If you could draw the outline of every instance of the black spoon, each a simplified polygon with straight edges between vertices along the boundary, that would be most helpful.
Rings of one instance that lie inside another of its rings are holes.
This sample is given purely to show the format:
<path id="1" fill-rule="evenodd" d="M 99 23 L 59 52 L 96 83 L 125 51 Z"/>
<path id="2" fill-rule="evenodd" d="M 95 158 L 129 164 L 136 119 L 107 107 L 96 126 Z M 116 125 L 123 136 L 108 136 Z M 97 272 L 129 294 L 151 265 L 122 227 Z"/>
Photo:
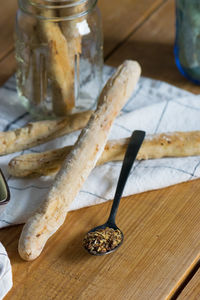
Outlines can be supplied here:
<path id="1" fill-rule="evenodd" d="M 114 251 L 122 244 L 124 236 L 121 230 L 117 227 L 115 223 L 115 219 L 118 208 L 123 191 L 130 172 L 138 152 L 141 146 L 145 136 L 145 132 L 143 131 L 135 130 L 132 135 L 126 151 L 117 185 L 117 186 L 113 202 L 110 214 L 108 219 L 106 223 L 102 225 L 96 227 L 89 231 L 86 235 L 83 242 L 84 247 L 90 254 L 95 255 L 102 255 L 110 253 Z M 107 237 L 109 233 L 109 229 L 111 235 L 116 234 L 117 242 L 115 242 L 116 245 L 113 249 L 113 243 L 108 249 L 101 251 L 99 248 L 97 251 L 97 246 L 99 245 L 100 239 L 104 239 L 107 238 L 101 234 L 107 231 Z M 93 247 L 91 249 L 91 242 Z"/>

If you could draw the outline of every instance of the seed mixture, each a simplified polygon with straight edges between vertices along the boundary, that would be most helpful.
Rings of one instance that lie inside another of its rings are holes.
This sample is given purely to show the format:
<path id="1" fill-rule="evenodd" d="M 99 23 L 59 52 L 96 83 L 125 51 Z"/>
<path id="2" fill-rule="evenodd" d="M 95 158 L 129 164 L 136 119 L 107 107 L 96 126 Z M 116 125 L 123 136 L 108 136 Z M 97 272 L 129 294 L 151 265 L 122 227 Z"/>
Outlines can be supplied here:
<path id="1" fill-rule="evenodd" d="M 91 232 L 87 233 L 83 241 L 83 245 L 87 251 L 88 250 L 91 254 L 98 254 L 105 253 L 112 250 L 118 246 L 121 243 L 122 239 L 122 235 L 120 230 L 107 227 L 104 229 L 100 229 L 93 232 Z"/>

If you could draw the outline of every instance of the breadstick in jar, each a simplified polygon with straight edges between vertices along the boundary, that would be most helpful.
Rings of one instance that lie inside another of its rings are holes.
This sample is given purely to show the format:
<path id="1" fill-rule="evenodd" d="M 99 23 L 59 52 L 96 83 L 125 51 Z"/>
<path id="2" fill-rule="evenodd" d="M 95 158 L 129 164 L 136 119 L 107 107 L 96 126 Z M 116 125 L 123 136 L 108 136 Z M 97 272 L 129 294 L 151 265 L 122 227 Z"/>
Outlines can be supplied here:
<path id="1" fill-rule="evenodd" d="M 73 201 L 102 153 L 105 145 L 112 125 L 116 117 L 125 103 L 129 98 L 140 77 L 141 70 L 139 64 L 133 61 L 125 61 L 116 71 L 112 77 L 108 81 L 100 95 L 96 111 L 92 114 L 87 125 L 82 131 L 72 150 L 65 160 L 59 172 L 56 177 L 54 182 L 44 201 L 32 217 L 29 218 L 22 231 L 19 241 L 18 250 L 21 257 L 26 260 L 33 260 L 39 256 L 47 241 L 58 229 L 63 223 L 66 217 L 70 205 Z"/>
<path id="2" fill-rule="evenodd" d="M 37 14 L 41 16 L 38 20 L 36 28 L 37 28 L 37 35 L 41 43 L 46 43 L 48 50 L 48 62 L 46 61 L 48 68 L 47 72 L 47 76 L 51 81 L 51 92 L 53 108 L 53 112 L 58 116 L 64 116 L 69 113 L 73 109 L 75 105 L 74 92 L 74 79 L 72 75 L 73 71 L 70 60 L 69 54 L 68 43 L 65 37 L 62 32 L 58 22 L 56 22 L 58 15 L 59 10 L 57 6 L 44 8 L 43 4 L 41 0 L 34 0 L 34 4 L 33 6 Z M 41 83 L 46 85 L 46 82 Z"/>
<path id="3" fill-rule="evenodd" d="M 52 92 L 53 110 L 56 116 L 61 116 L 65 115 L 73 109 L 75 105 L 74 92 L 74 79 L 73 75 L 74 71 L 72 68 L 70 60 L 68 44 L 66 38 L 62 33 L 60 28 L 58 24 L 50 20 L 48 21 L 38 21 L 38 30 L 41 40 L 48 44 L 49 56 L 49 63 L 50 75 L 52 82 Z M 44 16 L 49 17 L 49 12 L 46 12 Z"/>

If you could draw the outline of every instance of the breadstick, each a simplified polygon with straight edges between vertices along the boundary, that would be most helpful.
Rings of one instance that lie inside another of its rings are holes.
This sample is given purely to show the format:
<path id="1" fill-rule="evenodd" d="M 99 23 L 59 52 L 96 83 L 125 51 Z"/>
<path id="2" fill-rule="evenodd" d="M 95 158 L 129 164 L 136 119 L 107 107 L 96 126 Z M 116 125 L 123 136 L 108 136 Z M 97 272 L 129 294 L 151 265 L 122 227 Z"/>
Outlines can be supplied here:
<path id="1" fill-rule="evenodd" d="M 108 137 L 110 130 L 115 118 L 123 106 L 130 96 L 140 76 L 141 70 L 139 64 L 133 61 L 125 61 L 117 70 L 113 76 L 108 81 L 99 98 L 97 109 L 91 116 L 87 125 L 82 131 L 72 150 L 65 160 L 60 171 L 57 175 L 54 182 L 43 203 L 33 216 L 29 218 L 22 231 L 19 242 L 18 250 L 21 257 L 26 260 L 32 260 L 38 257 L 50 236 L 56 232 L 63 223 L 67 214 L 70 205 L 73 201 L 102 153 Z"/>
<path id="2" fill-rule="evenodd" d="M 67 146 L 65 147 L 40 153 L 34 153 L 26 154 L 15 157 L 9 162 L 8 167 L 8 171 L 10 175 L 17 177 L 35 176 L 50 175 L 55 173 L 58 172 L 63 162 L 72 149 L 72 146 Z"/>
<path id="3" fill-rule="evenodd" d="M 77 24 L 84 20 L 86 20 L 86 17 L 80 17 L 80 13 L 83 12 L 83 7 L 84 3 L 82 3 L 81 7 L 80 4 L 73 7 L 71 7 L 71 11 L 72 15 L 76 16 L 79 15 L 79 17 L 74 17 L 72 20 L 68 21 L 60 22 L 60 26 L 61 30 L 67 41 L 68 47 L 68 51 L 70 60 L 71 70 L 71 80 L 74 84 L 75 74 L 76 74 L 78 82 L 79 80 L 79 76 L 80 76 L 79 72 L 80 66 L 80 56 L 82 49 L 82 37 L 78 29 Z M 61 17 L 65 17 L 68 12 L 68 8 L 67 10 L 63 8 L 59 10 L 59 14 Z"/>
<path id="4" fill-rule="evenodd" d="M 11 131 L 4 132 L 0 132 L 0 155 L 3 155 L 27 149 L 44 143 L 55 138 L 62 136 L 66 134 L 83 128 L 87 123 L 91 114 L 91 111 L 87 111 L 85 112 L 79 113 L 55 120 L 40 121 L 27 124 L 25 127 L 21 128 Z"/>
<path id="5" fill-rule="evenodd" d="M 51 80 L 51 94 L 54 114 L 58 116 L 63 116 L 70 112 L 75 105 L 74 92 L 74 81 L 73 70 L 71 66 L 68 47 L 67 41 L 65 37 L 62 32 L 58 22 L 55 22 L 57 16 L 58 9 L 49 8 L 43 9 L 41 5 L 42 0 L 35 0 L 35 8 L 38 14 L 45 18 L 45 20 L 39 20 L 37 24 L 37 34 L 40 39 L 40 43 L 46 43 L 48 46 L 48 67 L 47 75 Z"/>
<path id="6" fill-rule="evenodd" d="M 68 46 L 67 41 L 65 37 L 62 33 L 58 23 L 51 21 L 40 21 L 38 24 L 38 31 L 42 40 L 48 44 L 49 56 L 49 60 L 50 75 L 52 82 L 52 92 L 53 110 L 56 115 L 60 116 L 64 116 L 73 109 L 75 105 L 74 92 L 74 71 L 71 64 Z M 53 17 L 52 11 L 48 11 L 42 14 L 46 17 Z"/>
<path id="7" fill-rule="evenodd" d="M 77 16 L 79 15 L 79 17 L 75 17 L 71 20 L 67 22 L 61 22 L 60 25 L 62 32 L 66 39 L 68 44 L 69 49 L 70 61 L 73 65 L 73 69 L 74 68 L 75 58 L 75 56 L 79 57 L 81 53 L 82 48 L 81 41 L 82 43 L 82 38 L 80 34 L 77 26 L 81 21 L 86 20 L 85 16 L 80 17 L 81 12 L 83 12 L 83 7 L 84 3 L 81 4 L 83 5 L 76 5 L 72 8 L 71 9 L 72 15 Z M 64 17 L 67 15 L 68 11 L 62 8 L 59 12 L 60 17 Z M 78 58 L 76 59 L 79 60 Z"/>
<path id="8" fill-rule="evenodd" d="M 200 155 L 200 131 L 194 131 L 190 132 L 178 132 L 164 133 L 153 135 L 147 135 L 142 145 L 137 156 L 137 160 L 148 159 L 153 159 L 167 157 L 179 157 Z M 47 151 L 42 153 L 28 154 L 17 156 L 11 160 L 8 166 L 8 172 L 13 176 L 17 177 L 49 175 L 58 172 L 65 158 L 71 150 L 73 146 L 67 146 L 62 148 Z M 114 140 L 108 141 L 101 156 L 96 165 L 100 165 L 110 161 L 122 161 L 129 141 L 129 137 L 124 139 Z"/>

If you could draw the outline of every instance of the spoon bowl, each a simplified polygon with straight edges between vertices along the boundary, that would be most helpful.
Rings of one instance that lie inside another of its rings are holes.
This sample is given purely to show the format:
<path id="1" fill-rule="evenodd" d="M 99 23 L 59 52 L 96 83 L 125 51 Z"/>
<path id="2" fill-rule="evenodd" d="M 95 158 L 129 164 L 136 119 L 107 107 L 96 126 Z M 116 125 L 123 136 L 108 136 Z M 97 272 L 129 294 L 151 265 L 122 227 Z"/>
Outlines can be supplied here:
<path id="1" fill-rule="evenodd" d="M 89 253 L 89 254 L 97 256 L 101 256 L 107 254 L 108 254 L 115 251 L 116 250 L 122 245 L 124 239 L 124 235 L 122 231 L 115 225 L 117 224 L 112 224 L 108 222 L 105 223 L 105 224 L 98 226 L 90 230 L 86 235 L 92 232 L 94 232 L 98 231 L 102 229 L 110 228 L 111 229 L 117 230 L 119 231 L 121 235 L 121 240 L 119 244 L 118 242 L 118 245 L 112 249 L 108 250 L 105 252 L 95 252 L 95 253 L 91 251 L 86 247 L 83 248 Z"/>
<path id="2" fill-rule="evenodd" d="M 137 130 L 133 132 L 130 141 L 126 151 L 121 170 L 111 210 L 109 217 L 106 223 L 102 225 L 96 227 L 90 230 L 86 235 L 83 241 L 83 247 L 87 250 L 89 254 L 101 256 L 102 255 L 108 254 L 116 250 L 122 245 L 124 238 L 123 232 L 116 226 L 115 219 L 118 208 L 122 194 L 130 172 L 138 152 L 141 146 L 145 136 L 145 132 Z"/>

